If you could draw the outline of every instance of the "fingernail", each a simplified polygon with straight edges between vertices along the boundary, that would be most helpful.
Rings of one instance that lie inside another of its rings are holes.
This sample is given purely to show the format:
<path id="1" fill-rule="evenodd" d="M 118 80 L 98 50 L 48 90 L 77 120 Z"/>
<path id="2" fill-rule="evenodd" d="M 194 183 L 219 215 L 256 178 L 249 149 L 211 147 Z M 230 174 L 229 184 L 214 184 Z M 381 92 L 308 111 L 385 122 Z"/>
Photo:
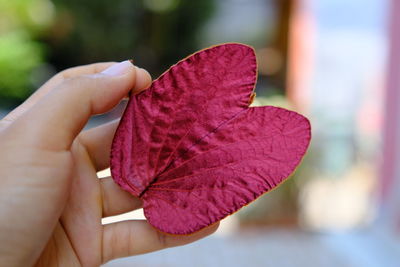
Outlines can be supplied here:
<path id="1" fill-rule="evenodd" d="M 112 76 L 117 76 L 122 75 L 126 73 L 133 67 L 132 63 L 128 60 L 117 63 L 108 68 L 101 72 L 104 74 Z"/>

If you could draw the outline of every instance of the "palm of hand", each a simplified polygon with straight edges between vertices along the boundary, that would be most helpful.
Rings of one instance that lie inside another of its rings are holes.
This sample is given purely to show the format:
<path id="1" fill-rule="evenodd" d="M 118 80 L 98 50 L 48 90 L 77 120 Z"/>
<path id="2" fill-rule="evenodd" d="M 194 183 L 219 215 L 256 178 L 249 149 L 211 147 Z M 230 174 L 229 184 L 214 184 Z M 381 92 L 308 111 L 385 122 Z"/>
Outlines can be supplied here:
<path id="1" fill-rule="evenodd" d="M 50 238 L 37 263 L 37 266 L 60 266 L 64 264 L 67 266 L 98 266 L 108 260 L 113 258 L 113 255 L 103 255 L 103 250 L 102 246 L 104 237 L 103 228 L 101 224 L 101 218 L 105 215 L 114 215 L 105 213 L 102 203 L 103 203 L 102 187 L 101 183 L 108 183 L 112 182 L 108 177 L 106 182 L 98 179 L 95 167 L 90 159 L 87 151 L 83 145 L 78 141 L 72 147 L 71 153 L 74 164 L 73 175 L 73 180 L 69 197 L 63 212 Z M 110 244 L 119 238 L 112 240 L 104 240 L 104 244 Z M 130 256 L 129 250 L 125 254 Z"/>

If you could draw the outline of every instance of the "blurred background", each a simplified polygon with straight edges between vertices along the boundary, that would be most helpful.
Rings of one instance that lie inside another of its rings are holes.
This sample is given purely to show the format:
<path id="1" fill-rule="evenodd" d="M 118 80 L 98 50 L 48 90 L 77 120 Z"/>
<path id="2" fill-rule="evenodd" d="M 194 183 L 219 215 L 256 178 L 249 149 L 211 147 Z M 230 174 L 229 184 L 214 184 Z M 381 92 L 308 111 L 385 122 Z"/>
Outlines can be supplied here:
<path id="1" fill-rule="evenodd" d="M 310 118 L 313 128 L 313 140 L 308 153 L 293 177 L 277 189 L 225 220 L 216 234 L 192 245 L 110 262 L 106 266 L 336 266 L 374 267 L 400 266 L 400 163 L 400 108 L 400 2 L 395 0 L 211 0 L 194 1 L 174 0 L 86 0 L 0 0 L 0 118 L 25 99 L 50 77 L 59 71 L 69 67 L 101 61 L 118 61 L 133 57 L 136 64 L 149 70 L 154 78 L 180 59 L 198 50 L 215 44 L 227 42 L 242 42 L 255 47 L 259 66 L 256 105 L 276 105 L 299 111 Z M 112 119 L 120 114 L 123 105 L 109 114 L 92 118 L 88 128 Z M 103 223 L 132 218 L 144 218 L 140 210 L 123 215 L 104 219 Z M 98 175 L 103 176 L 109 174 L 107 170 Z"/>

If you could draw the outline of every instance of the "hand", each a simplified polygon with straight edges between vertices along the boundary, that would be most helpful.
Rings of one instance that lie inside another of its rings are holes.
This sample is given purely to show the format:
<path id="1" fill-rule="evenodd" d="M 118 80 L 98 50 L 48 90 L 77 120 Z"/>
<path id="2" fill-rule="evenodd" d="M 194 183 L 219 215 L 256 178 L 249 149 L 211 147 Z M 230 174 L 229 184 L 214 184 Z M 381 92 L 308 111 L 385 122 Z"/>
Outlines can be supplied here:
<path id="1" fill-rule="evenodd" d="M 142 203 L 118 187 L 111 178 L 98 179 L 96 172 L 108 167 L 110 147 L 118 122 L 109 123 L 87 131 L 81 131 L 91 115 L 107 112 L 115 106 L 132 90 L 135 94 L 149 86 L 151 78 L 145 70 L 136 67 L 127 61 L 119 63 L 101 63 L 69 69 L 58 74 L 51 79 L 25 102 L 0 122 L 0 262 L 6 266 L 27 266 L 35 264 L 39 266 L 96 266 L 116 258 L 145 253 L 169 247 L 181 245 L 197 240 L 215 231 L 217 224 L 190 236 L 176 236 L 166 235 L 154 229 L 145 221 L 126 221 L 105 225 L 101 225 L 101 218 L 118 214 L 140 208 Z"/>

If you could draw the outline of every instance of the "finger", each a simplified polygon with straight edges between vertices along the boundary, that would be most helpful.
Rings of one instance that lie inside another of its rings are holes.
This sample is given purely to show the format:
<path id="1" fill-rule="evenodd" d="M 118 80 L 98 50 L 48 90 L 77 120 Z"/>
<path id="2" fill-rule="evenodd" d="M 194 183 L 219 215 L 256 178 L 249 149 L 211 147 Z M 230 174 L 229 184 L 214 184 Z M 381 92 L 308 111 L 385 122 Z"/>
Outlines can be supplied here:
<path id="1" fill-rule="evenodd" d="M 130 194 L 122 189 L 115 183 L 111 177 L 109 177 L 100 179 L 102 194 L 102 211 L 103 217 L 113 216 L 134 210 L 142 207 L 142 201 L 138 198 L 134 197 Z"/>
<path id="2" fill-rule="evenodd" d="M 8 122 L 16 119 L 22 114 L 28 110 L 36 103 L 46 95 L 54 88 L 56 87 L 66 79 L 74 77 L 81 75 L 88 75 L 100 72 L 116 63 L 114 62 L 106 62 L 104 63 L 98 63 L 76 67 L 65 70 L 55 75 L 42 86 L 37 90 L 23 103 L 4 117 L 3 120 Z"/>
<path id="3" fill-rule="evenodd" d="M 110 154 L 113 137 L 118 126 L 119 120 L 116 120 L 97 127 L 84 131 L 79 135 L 79 141 L 86 149 L 97 171 L 103 170 L 109 167 L 110 163 Z"/>
<path id="4" fill-rule="evenodd" d="M 105 225 L 103 227 L 103 263 L 117 258 L 138 255 L 171 247 L 184 245 L 195 241 L 213 233 L 217 230 L 218 224 L 213 225 L 191 235 L 180 236 L 174 235 L 170 235 L 160 232 L 151 226 L 147 221 L 141 220 L 134 221 L 126 221 Z"/>
<path id="5" fill-rule="evenodd" d="M 81 75 L 83 75 L 94 74 L 102 71 L 113 65 L 119 63 L 117 62 L 99 62 L 101 63 L 96 63 L 79 66 L 70 68 L 63 71 L 59 73 L 59 77 L 60 76 L 64 79 L 75 77 Z"/>
<path id="6" fill-rule="evenodd" d="M 144 90 L 143 85 L 150 84 L 150 76 L 145 70 L 136 68 L 128 60 L 114 65 L 99 74 L 81 76 L 65 80 L 35 105 L 18 120 L 10 126 L 20 131 L 25 127 L 29 127 L 29 136 L 24 135 L 27 142 L 32 143 L 43 148 L 53 150 L 60 150 L 69 149 L 74 139 L 84 126 L 91 115 L 103 113 L 108 111 L 118 104 L 121 99 L 133 88 L 136 91 Z"/>

